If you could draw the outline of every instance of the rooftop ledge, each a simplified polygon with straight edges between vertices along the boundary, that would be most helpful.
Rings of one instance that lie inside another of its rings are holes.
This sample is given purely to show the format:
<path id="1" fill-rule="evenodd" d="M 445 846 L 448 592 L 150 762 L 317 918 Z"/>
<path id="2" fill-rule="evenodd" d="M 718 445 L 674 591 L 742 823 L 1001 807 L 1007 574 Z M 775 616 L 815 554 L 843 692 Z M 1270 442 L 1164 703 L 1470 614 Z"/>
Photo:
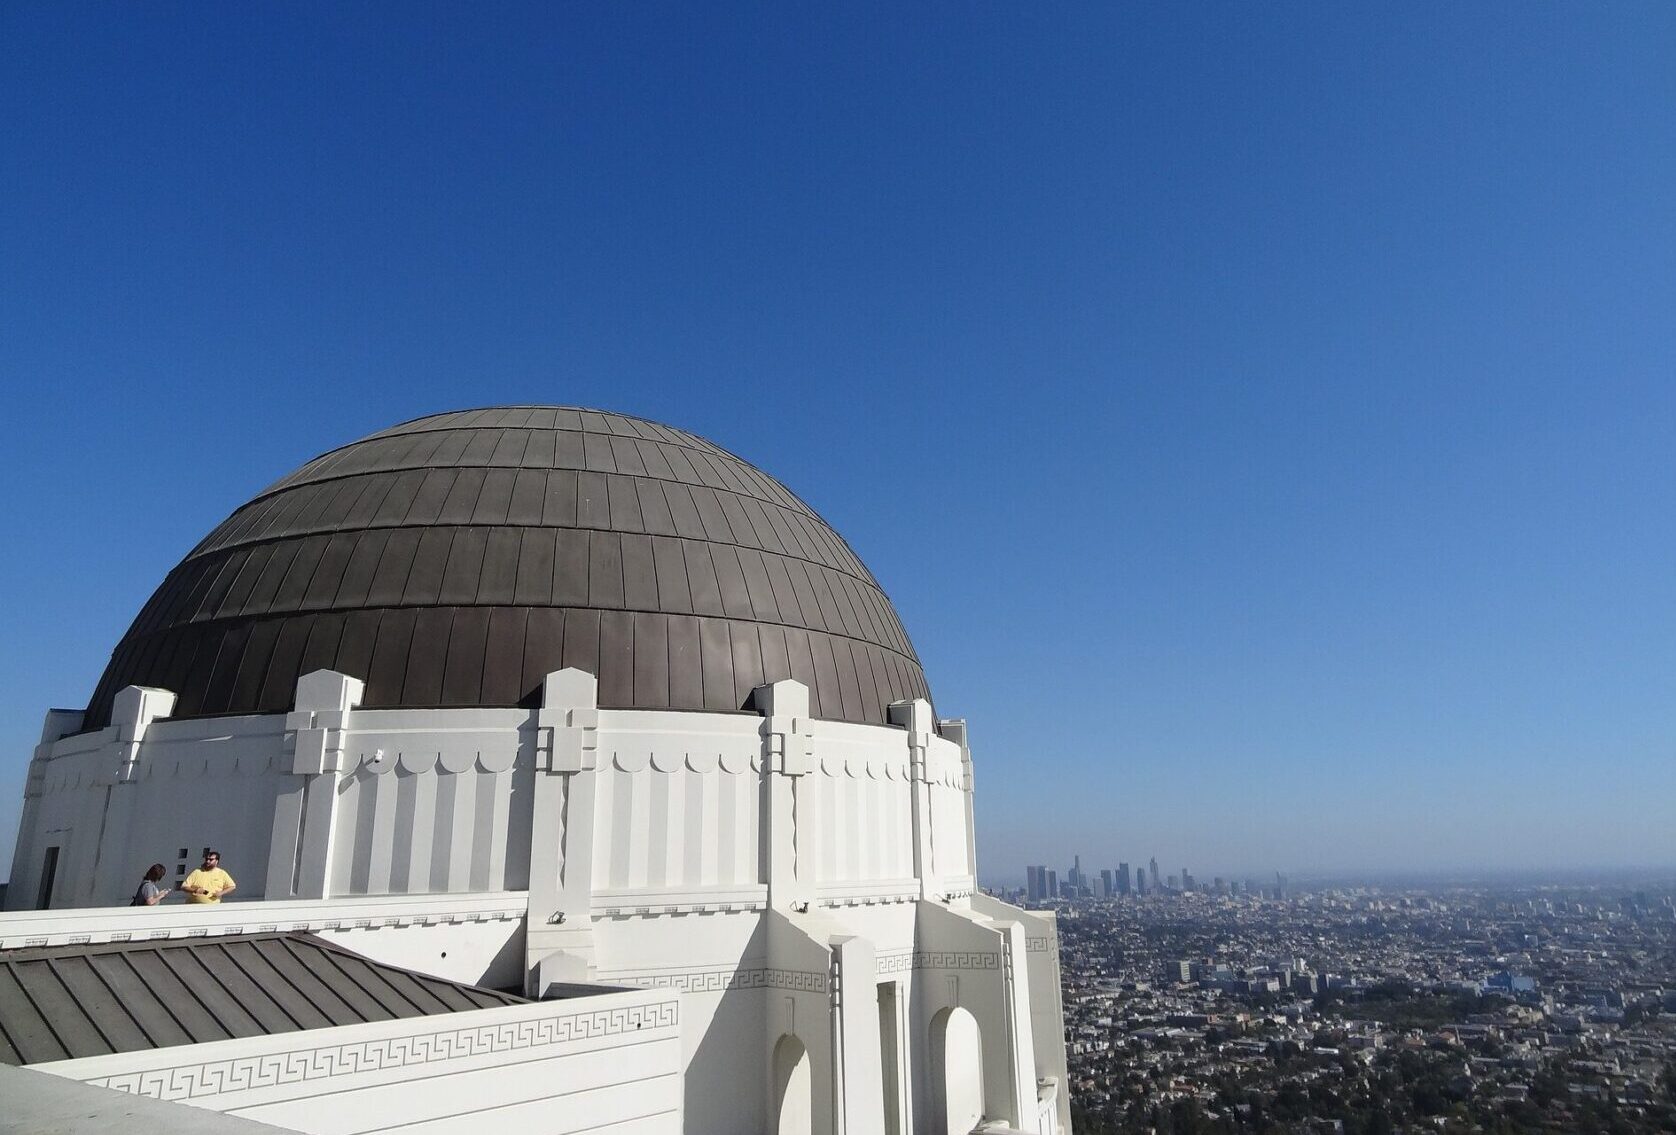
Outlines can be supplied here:
<path id="1" fill-rule="evenodd" d="M 271 932 L 338 930 L 516 920 L 527 916 L 527 891 L 409 895 L 358 896 L 316 900 L 257 901 L 199 905 L 173 904 L 137 908 L 124 906 L 0 912 L 0 950 L 34 947 L 136 941 Z"/>

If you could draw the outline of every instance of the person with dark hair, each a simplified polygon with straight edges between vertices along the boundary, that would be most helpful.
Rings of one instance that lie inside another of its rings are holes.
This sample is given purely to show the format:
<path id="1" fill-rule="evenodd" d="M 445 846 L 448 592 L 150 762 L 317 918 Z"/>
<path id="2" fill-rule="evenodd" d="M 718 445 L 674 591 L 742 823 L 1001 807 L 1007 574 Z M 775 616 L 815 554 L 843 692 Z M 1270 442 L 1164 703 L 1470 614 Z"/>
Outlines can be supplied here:
<path id="1" fill-rule="evenodd" d="M 237 887 L 230 874 L 221 868 L 219 852 L 206 848 L 201 866 L 190 873 L 179 888 L 187 894 L 187 903 L 206 904 L 217 904 Z"/>
<path id="2" fill-rule="evenodd" d="M 171 893 L 170 889 L 160 887 L 159 883 L 165 877 L 166 869 L 162 863 L 154 863 L 149 868 L 131 901 L 130 906 L 155 906 L 166 896 Z"/>

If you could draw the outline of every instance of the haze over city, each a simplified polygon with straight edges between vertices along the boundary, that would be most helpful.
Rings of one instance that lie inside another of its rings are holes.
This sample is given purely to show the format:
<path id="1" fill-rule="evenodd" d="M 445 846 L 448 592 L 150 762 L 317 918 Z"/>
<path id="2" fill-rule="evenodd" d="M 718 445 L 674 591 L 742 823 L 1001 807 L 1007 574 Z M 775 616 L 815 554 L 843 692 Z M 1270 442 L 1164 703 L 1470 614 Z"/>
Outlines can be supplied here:
<path id="1" fill-rule="evenodd" d="M 1426 10 L 1052 8 L 498 7 L 491 13 L 318 5 L 105 11 L 11 5 L 0 11 L 0 98 L 10 125 L 0 156 L 0 380 L 7 390 L 8 550 L 0 562 L 0 875 L 10 855 L 25 769 L 46 707 L 84 705 L 117 640 L 168 570 L 236 506 L 319 451 L 431 411 L 501 403 L 589 404 L 676 423 L 773 472 L 845 535 L 894 601 L 930 678 L 937 712 L 971 722 L 982 877 L 1017 881 L 1027 864 L 1159 862 L 1199 874 L 1676 866 L 1676 533 L 1676 67 L 1676 9 L 1652 5 Z"/>

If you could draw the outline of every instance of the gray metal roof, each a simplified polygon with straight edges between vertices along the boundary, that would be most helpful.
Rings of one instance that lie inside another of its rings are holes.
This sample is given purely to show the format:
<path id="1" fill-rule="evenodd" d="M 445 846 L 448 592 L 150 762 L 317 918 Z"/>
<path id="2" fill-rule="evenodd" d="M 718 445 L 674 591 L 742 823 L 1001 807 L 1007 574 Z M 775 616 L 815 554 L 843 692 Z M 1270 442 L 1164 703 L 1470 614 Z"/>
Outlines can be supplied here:
<path id="1" fill-rule="evenodd" d="M 526 1003 L 522 998 L 377 963 L 306 933 L 263 934 L 119 944 L 66 946 L 0 952 L 0 1063 L 26 1064 Z"/>
<path id="2" fill-rule="evenodd" d="M 883 724 L 889 702 L 930 695 L 916 654 L 888 598 L 841 537 L 779 482 L 702 438 L 642 419 L 575 408 L 505 407 L 424 417 L 323 454 L 237 509 L 169 574 L 117 647 L 91 699 L 84 728 L 105 725 L 115 693 L 131 683 L 175 691 L 177 717 L 289 710 L 297 677 L 324 667 L 364 680 L 364 708 L 534 705 L 545 673 L 571 665 L 597 674 L 602 706 L 732 711 L 745 708 L 754 686 L 790 677 L 809 685 L 814 716 Z"/>

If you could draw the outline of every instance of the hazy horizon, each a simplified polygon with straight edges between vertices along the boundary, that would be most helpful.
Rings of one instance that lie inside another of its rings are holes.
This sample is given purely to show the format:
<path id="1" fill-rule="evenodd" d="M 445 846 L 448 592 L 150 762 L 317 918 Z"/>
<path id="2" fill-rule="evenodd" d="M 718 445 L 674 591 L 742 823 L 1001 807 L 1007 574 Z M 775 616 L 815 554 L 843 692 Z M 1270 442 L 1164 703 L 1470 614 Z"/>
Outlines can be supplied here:
<path id="1" fill-rule="evenodd" d="M 313 455 L 423 413 L 495 403 L 581 403 L 646 416 L 704 435 L 786 482 L 846 537 L 897 606 L 943 715 L 967 718 L 975 757 L 980 864 L 987 873 L 1070 856 L 1288 870 L 1676 863 L 1676 380 L 1676 7 L 1033 7 L 497 6 L 492 12 L 305 4 L 275 7 L 0 8 L 0 103 L 10 108 L 0 215 L 0 378 L 7 390 L 8 550 L 0 565 L 0 873 L 9 861 L 25 771 L 47 707 L 83 704 L 123 631 L 170 568 L 226 514 Z"/>
<path id="2" fill-rule="evenodd" d="M 1407 870 L 1400 868 L 1352 868 L 1313 870 L 1214 869 L 1201 871 L 1188 864 L 1197 891 L 1210 887 L 1218 876 L 1226 883 L 1253 883 L 1260 887 L 1274 887 L 1277 874 L 1285 878 L 1290 888 L 1363 885 L 1371 887 L 1504 885 L 1568 887 L 1572 886 L 1662 884 L 1676 883 L 1676 864 L 1646 864 L 1591 867 L 1576 866 L 1483 868 L 1466 867 Z M 1011 874 L 1001 871 L 989 872 L 980 861 L 979 884 L 986 887 L 1023 888 L 1027 882 L 1023 867 Z M 1101 869 L 1115 869 L 1116 863 L 1083 864 L 1090 878 L 1098 878 Z M 1062 884 L 1068 862 L 1041 864 L 1057 871 Z M 1161 879 L 1180 872 L 1180 866 L 1168 868 L 1160 861 Z M 1132 872 L 1146 864 L 1128 860 Z"/>

